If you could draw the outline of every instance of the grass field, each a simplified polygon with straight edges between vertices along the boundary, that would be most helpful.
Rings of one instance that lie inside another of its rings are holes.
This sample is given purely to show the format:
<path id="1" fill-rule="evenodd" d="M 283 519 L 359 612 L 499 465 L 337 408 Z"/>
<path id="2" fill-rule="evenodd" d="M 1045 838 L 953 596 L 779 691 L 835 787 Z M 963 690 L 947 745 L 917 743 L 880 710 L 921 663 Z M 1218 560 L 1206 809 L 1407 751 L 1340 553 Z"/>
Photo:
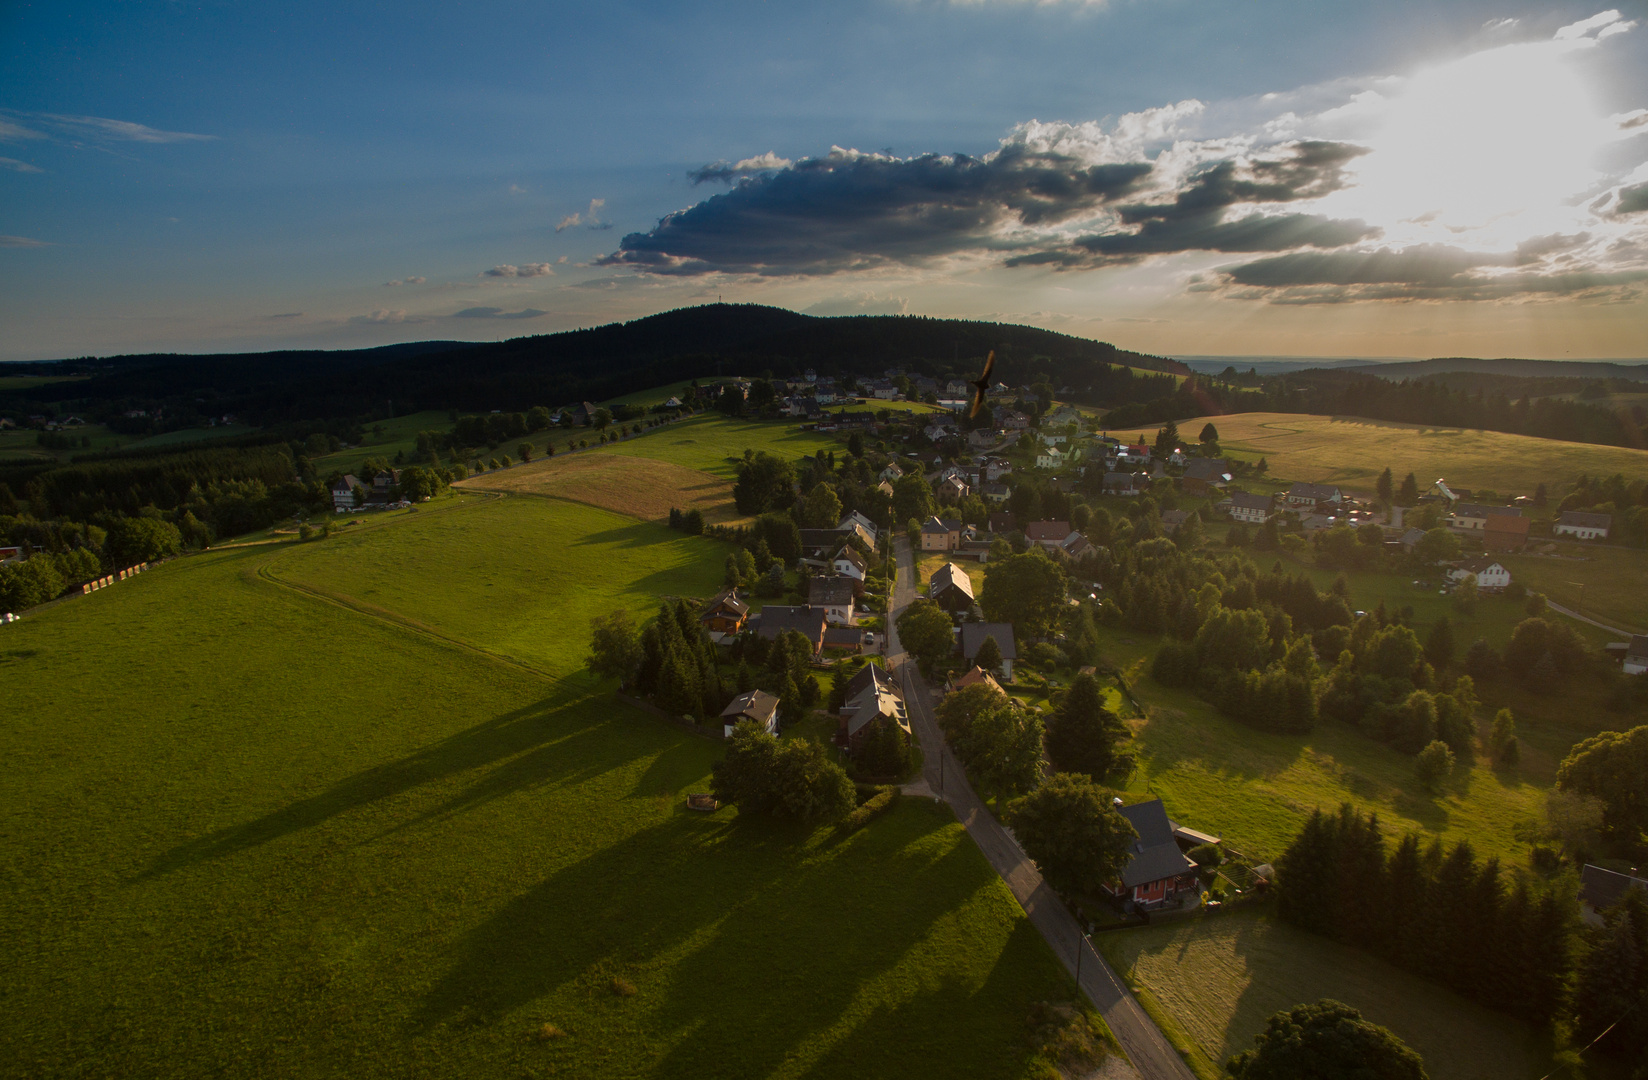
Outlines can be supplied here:
<path id="1" fill-rule="evenodd" d="M 169 563 L 117 587 L 36 611 L 5 631 L 0 659 L 8 753 L 1 759 L 0 952 L 8 959 L 0 1076 L 499 1076 L 684 1077 L 1031 1076 L 1024 1022 L 1032 1002 L 1069 996 L 1071 984 L 959 825 L 929 804 L 911 802 L 851 837 L 680 809 L 682 792 L 702 789 L 719 747 L 621 705 L 578 669 L 588 616 L 619 603 L 645 612 L 661 593 L 699 591 L 715 582 L 720 545 L 554 498 L 451 498 L 410 513 L 383 515 L 322 543 L 232 548 Z"/>
<path id="2" fill-rule="evenodd" d="M 1552 440 L 1477 430 L 1443 429 L 1350 417 L 1273 413 L 1241 413 L 1180 421 L 1181 432 L 1196 433 L 1209 420 L 1217 426 L 1222 449 L 1250 461 L 1265 456 L 1272 474 L 1292 480 L 1336 483 L 1361 493 L 1371 493 L 1380 470 L 1388 466 L 1398 480 L 1411 470 L 1424 490 L 1439 476 L 1464 487 L 1489 489 L 1502 493 L 1531 494 L 1540 482 L 1557 491 L 1583 473 L 1609 475 L 1622 472 L 1629 478 L 1648 476 L 1648 451 Z"/>
<path id="3" fill-rule="evenodd" d="M 731 482 L 719 476 L 648 458 L 584 452 L 573 455 L 564 454 L 485 474 L 458 483 L 458 488 L 560 497 L 649 521 L 667 520 L 670 509 L 699 509 L 711 523 L 734 519 Z"/>
<path id="4" fill-rule="evenodd" d="M 129 445 L 133 440 L 117 434 L 100 424 L 89 424 L 60 432 L 74 438 L 77 445 L 67 450 L 48 449 L 37 444 L 40 432 L 30 429 L 0 431 L 0 460 L 16 462 L 26 460 L 68 462 L 74 455 L 114 449 Z M 81 437 L 90 437 L 91 447 L 78 446 Z"/>
<path id="5" fill-rule="evenodd" d="M 91 377 L 87 375 L 49 376 L 0 375 L 0 391 L 28 389 L 46 385 L 83 381 Z"/>
<path id="6" fill-rule="evenodd" d="M 600 447 L 599 453 L 649 458 L 717 475 L 730 480 L 736 479 L 736 465 L 745 449 L 768 452 L 789 460 L 811 455 L 818 450 L 844 452 L 844 445 L 827 434 L 801 430 L 796 421 L 757 421 L 735 420 L 713 413 L 705 413 L 640 437 Z"/>
<path id="7" fill-rule="evenodd" d="M 1421 1055 L 1432 1080 L 1533 1080 L 1550 1064 L 1550 1049 L 1532 1029 L 1395 968 L 1363 952 L 1310 935 L 1257 912 L 1237 912 L 1227 916 L 1095 935 L 1094 942 L 1112 963 L 1145 987 L 1156 1005 L 1164 1008 L 1210 1063 L 1221 1067 L 1230 1056 L 1249 1047 L 1270 1014 L 1327 996 L 1348 1003 L 1372 1021 L 1390 1028 Z"/>
<path id="8" fill-rule="evenodd" d="M 1573 542 L 1557 542 L 1559 558 L 1529 554 L 1504 556 L 1504 560 L 1514 579 L 1524 583 L 1532 590 L 1544 593 L 1549 599 L 1597 620 L 1634 633 L 1648 633 L 1648 551 Z M 1615 636 L 1599 630 L 1592 630 L 1596 638 L 1613 640 Z M 1592 629 L 1575 623 L 1576 629 Z"/>

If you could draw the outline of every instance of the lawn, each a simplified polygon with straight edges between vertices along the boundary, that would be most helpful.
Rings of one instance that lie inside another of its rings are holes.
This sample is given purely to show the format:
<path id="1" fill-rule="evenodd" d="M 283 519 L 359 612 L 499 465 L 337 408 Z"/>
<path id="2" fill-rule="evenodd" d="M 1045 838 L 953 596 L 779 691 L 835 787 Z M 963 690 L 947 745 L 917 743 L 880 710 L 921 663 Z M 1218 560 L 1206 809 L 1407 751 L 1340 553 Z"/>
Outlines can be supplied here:
<path id="1" fill-rule="evenodd" d="M 1648 476 L 1648 451 L 1476 430 L 1428 427 L 1360 418 L 1262 412 L 1200 417 L 1178 422 L 1181 432 L 1194 434 L 1209 420 L 1217 426 L 1222 449 L 1248 461 L 1265 456 L 1272 474 L 1292 480 L 1340 484 L 1360 493 L 1371 494 L 1379 472 L 1388 466 L 1398 481 L 1411 470 L 1424 490 L 1440 476 L 1453 484 L 1503 493 L 1531 494 L 1541 482 L 1557 493 L 1581 474 Z"/>
<path id="2" fill-rule="evenodd" d="M 1421 1054 L 1432 1080 L 1508 1080 L 1538 1077 L 1550 1063 L 1550 1049 L 1535 1030 L 1398 969 L 1366 953 L 1302 932 L 1259 912 L 1239 912 L 1224 916 L 1100 934 L 1093 941 L 1114 965 L 1148 990 L 1148 994 L 1216 1067 L 1250 1045 L 1270 1014 L 1328 996 L 1358 1008 L 1368 1020 L 1388 1027 Z"/>
<path id="3" fill-rule="evenodd" d="M 73 456 L 121 448 L 132 443 L 128 437 L 116 434 L 102 424 L 89 424 L 68 429 L 58 433 L 72 437 L 77 445 L 69 449 L 59 450 L 39 446 L 38 438 L 41 433 L 32 429 L 20 429 L 0 431 L 0 460 L 16 463 L 24 461 L 49 461 L 68 462 Z M 79 446 L 82 437 L 89 437 L 92 444 L 88 447 Z"/>
<path id="4" fill-rule="evenodd" d="M 453 428 L 453 422 L 448 412 L 430 410 L 378 421 L 367 427 L 365 438 L 361 445 L 312 459 L 317 471 L 323 478 L 335 469 L 351 473 L 369 458 L 381 458 L 392 465 L 396 454 L 403 452 L 410 456 L 416 449 L 416 434 L 426 430 L 447 432 Z M 515 445 L 522 440 L 541 445 L 547 433 L 541 432 L 516 441 L 499 451 L 513 454 Z"/>
<path id="5" fill-rule="evenodd" d="M 765 451 L 789 460 L 811 455 L 819 450 L 845 452 L 845 444 L 826 434 L 802 430 L 795 421 L 755 421 L 730 419 L 715 413 L 704 413 L 643 436 L 604 446 L 597 452 L 648 458 L 717 475 L 730 480 L 736 479 L 736 463 L 742 461 L 743 450 Z"/>
<path id="6" fill-rule="evenodd" d="M 175 446 L 181 444 L 228 438 L 251 433 L 258 430 L 250 425 L 238 424 L 213 427 L 180 429 L 145 438 L 127 444 L 128 448 L 146 449 Z"/>
<path id="7" fill-rule="evenodd" d="M 1525 583 L 1529 589 L 1547 594 L 1548 599 L 1602 622 L 1635 633 L 1648 633 L 1648 551 L 1569 541 L 1557 543 L 1559 558 L 1530 554 L 1500 556 L 1515 579 Z M 1617 640 L 1617 636 L 1595 629 L 1598 639 Z M 1578 623 L 1575 627 L 1583 631 L 1590 628 Z"/>
<path id="8" fill-rule="evenodd" d="M 431 504 L 415 513 L 385 514 L 324 542 L 227 549 L 168 563 L 117 587 L 35 611 L 3 637 L 7 753 L 0 763 L 7 826 L 0 834 L 0 954 L 7 956 L 7 1006 L 0 1019 L 0 1074 L 23 1076 L 525 1076 L 634 1077 L 1027 1076 L 1037 1074 L 1024 1034 L 1032 1002 L 1067 997 L 1072 987 L 997 876 L 946 811 L 914 800 L 851 836 L 681 809 L 683 792 L 702 789 L 720 747 L 623 706 L 578 669 L 587 617 L 618 602 L 645 611 L 661 594 L 713 584 L 720 546 L 575 503 L 520 497 Z"/>
<path id="9" fill-rule="evenodd" d="M 732 501 L 732 483 L 720 476 L 653 459 L 583 452 L 538 459 L 530 463 L 483 474 L 457 484 L 459 488 L 560 497 L 649 521 L 667 520 L 671 508 L 700 510 L 711 523 L 724 522 L 737 517 Z"/>

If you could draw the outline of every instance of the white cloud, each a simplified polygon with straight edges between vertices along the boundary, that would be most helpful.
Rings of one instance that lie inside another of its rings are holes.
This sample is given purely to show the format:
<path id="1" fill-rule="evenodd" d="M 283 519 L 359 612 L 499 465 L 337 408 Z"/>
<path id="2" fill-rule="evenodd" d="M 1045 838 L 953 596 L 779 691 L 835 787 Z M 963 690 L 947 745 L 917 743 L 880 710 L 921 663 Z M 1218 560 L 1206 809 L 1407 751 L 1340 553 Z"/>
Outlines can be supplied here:
<path id="1" fill-rule="evenodd" d="M 908 314 L 910 307 L 909 297 L 879 294 L 873 291 L 858 291 L 833 296 L 820 301 L 804 309 L 801 313 L 822 316 L 865 315 L 893 315 Z"/>
<path id="2" fill-rule="evenodd" d="M 397 324 L 422 322 L 418 317 L 409 316 L 407 311 L 403 309 L 377 309 L 367 314 L 354 316 L 349 319 L 350 324 Z"/>
<path id="3" fill-rule="evenodd" d="M 43 171 L 37 167 L 20 160 L 0 156 L 0 168 L 27 173 L 39 173 Z"/>
<path id="4" fill-rule="evenodd" d="M 44 139 L 49 137 L 44 134 L 0 118 L 0 141 L 18 141 L 26 139 Z"/>
<path id="5" fill-rule="evenodd" d="M 477 306 L 463 309 L 454 313 L 453 318 L 497 319 L 512 320 L 537 318 L 549 313 L 540 309 L 529 308 L 514 312 L 508 312 L 496 307 Z"/>
<path id="6" fill-rule="evenodd" d="M 511 183 L 508 189 L 508 193 L 511 195 L 523 194 L 527 192 L 527 189 L 517 184 Z"/>
<path id="7" fill-rule="evenodd" d="M 504 278 L 509 277 L 529 278 L 543 276 L 552 276 L 554 271 L 548 262 L 538 262 L 519 265 L 501 264 L 482 272 L 479 276 Z"/>
<path id="8" fill-rule="evenodd" d="M 398 287 L 404 285 L 420 285 L 425 283 L 427 279 L 421 276 L 410 276 L 406 278 L 394 280 L 385 283 L 385 287 Z"/>
<path id="9" fill-rule="evenodd" d="M 604 198 L 591 199 L 586 211 L 565 215 L 554 229 L 558 233 L 585 223 L 590 229 L 603 230 L 611 228 L 611 224 L 600 220 L 599 214 L 605 204 Z"/>
<path id="10" fill-rule="evenodd" d="M 51 114 L 39 114 L 38 119 L 67 133 L 116 141 L 152 143 L 168 143 L 215 140 L 216 136 L 156 129 L 139 123 L 98 117 Z"/>
<path id="11" fill-rule="evenodd" d="M 0 235 L 0 248 L 34 248 L 46 246 L 50 246 L 48 242 L 26 237 L 5 235 Z"/>

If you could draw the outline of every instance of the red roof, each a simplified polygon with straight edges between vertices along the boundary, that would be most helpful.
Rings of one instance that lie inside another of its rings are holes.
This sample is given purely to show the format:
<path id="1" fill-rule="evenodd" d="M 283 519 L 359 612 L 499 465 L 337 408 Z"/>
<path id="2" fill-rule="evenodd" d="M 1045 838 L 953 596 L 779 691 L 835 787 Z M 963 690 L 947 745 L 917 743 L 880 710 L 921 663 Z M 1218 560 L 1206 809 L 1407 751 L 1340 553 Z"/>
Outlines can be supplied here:
<path id="1" fill-rule="evenodd" d="M 1491 514 L 1485 519 L 1484 532 L 1499 532 L 1525 536 L 1529 533 L 1530 520 L 1522 517 L 1507 515 Z"/>

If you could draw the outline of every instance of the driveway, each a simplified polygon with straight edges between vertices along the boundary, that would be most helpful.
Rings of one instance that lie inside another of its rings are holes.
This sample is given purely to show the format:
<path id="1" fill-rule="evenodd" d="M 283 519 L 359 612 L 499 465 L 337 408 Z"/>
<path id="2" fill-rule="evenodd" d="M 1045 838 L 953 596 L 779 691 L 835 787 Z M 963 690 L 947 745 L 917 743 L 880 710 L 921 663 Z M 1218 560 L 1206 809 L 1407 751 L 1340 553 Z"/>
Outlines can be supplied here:
<path id="1" fill-rule="evenodd" d="M 899 574 L 888 624 L 886 651 L 888 665 L 900 677 L 913 729 L 924 754 L 923 780 L 947 802 L 1063 964 L 1074 975 L 1080 953 L 1081 987 L 1106 1021 L 1140 1076 L 1148 1080 L 1195 1080 L 1193 1074 L 1111 968 L 1083 936 L 1079 925 L 1011 836 L 977 797 L 935 722 L 929 690 L 914 664 L 903 655 L 893 620 L 916 596 L 914 558 L 906 536 L 895 541 Z"/>

